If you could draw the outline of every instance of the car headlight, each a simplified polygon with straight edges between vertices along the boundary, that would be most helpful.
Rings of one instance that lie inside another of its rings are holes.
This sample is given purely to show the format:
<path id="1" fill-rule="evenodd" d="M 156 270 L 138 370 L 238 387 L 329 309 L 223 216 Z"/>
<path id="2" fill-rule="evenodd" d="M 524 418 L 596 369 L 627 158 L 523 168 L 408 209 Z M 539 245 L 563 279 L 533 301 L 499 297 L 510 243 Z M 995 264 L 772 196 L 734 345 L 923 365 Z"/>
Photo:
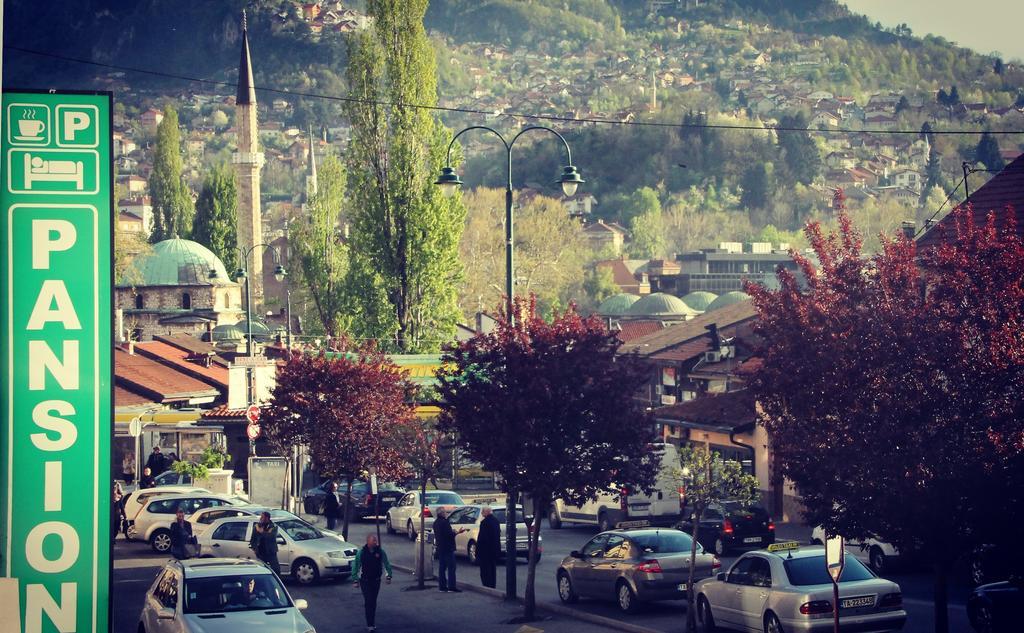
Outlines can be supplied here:
<path id="1" fill-rule="evenodd" d="M 346 558 L 345 552 L 341 551 L 331 551 L 327 553 L 327 557 L 334 559 L 342 559 Z"/>

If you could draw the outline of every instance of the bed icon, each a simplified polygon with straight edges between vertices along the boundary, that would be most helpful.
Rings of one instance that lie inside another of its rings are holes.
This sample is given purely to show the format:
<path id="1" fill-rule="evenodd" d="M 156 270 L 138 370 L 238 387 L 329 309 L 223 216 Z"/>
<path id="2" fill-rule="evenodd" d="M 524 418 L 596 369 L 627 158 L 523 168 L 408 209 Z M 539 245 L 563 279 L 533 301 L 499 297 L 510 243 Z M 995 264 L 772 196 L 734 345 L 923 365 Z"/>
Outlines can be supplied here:
<path id="1" fill-rule="evenodd" d="M 84 165 L 82 160 L 63 160 L 45 159 L 38 155 L 34 156 L 26 151 L 23 158 L 24 162 L 24 185 L 26 189 L 33 189 L 35 183 L 44 182 L 69 182 L 74 184 L 77 191 L 82 191 L 84 187 Z"/>

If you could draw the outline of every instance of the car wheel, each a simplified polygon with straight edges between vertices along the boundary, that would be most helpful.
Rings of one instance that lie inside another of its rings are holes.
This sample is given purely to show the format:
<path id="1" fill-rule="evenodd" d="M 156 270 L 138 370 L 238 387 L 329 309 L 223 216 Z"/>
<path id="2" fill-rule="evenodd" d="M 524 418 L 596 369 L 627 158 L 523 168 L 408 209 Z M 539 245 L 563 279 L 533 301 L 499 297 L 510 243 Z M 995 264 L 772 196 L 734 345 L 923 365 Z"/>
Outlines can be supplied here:
<path id="1" fill-rule="evenodd" d="M 598 516 L 598 528 L 599 532 L 603 532 L 611 530 L 613 527 L 608 517 L 606 512 L 601 511 Z"/>
<path id="2" fill-rule="evenodd" d="M 416 541 L 416 531 L 413 524 L 411 520 L 407 522 L 406 531 L 408 537 L 410 541 Z"/>
<path id="3" fill-rule="evenodd" d="M 470 541 L 467 546 L 467 557 L 470 563 L 474 565 L 480 564 L 477 558 L 477 545 L 475 541 Z"/>
<path id="4" fill-rule="evenodd" d="M 558 514 L 557 509 L 553 507 L 549 513 L 549 526 L 553 529 L 561 529 L 562 525 L 562 522 Z"/>
<path id="5" fill-rule="evenodd" d="M 621 611 L 628 614 L 632 614 L 637 612 L 639 607 L 635 594 L 626 581 L 620 581 L 617 588 L 618 605 Z"/>
<path id="6" fill-rule="evenodd" d="M 316 565 L 312 560 L 306 558 L 302 558 L 293 563 L 291 573 L 294 580 L 300 584 L 305 585 L 311 584 L 317 580 L 319 576 L 319 571 Z"/>
<path id="7" fill-rule="evenodd" d="M 558 592 L 560 600 L 564 603 L 569 604 L 578 602 L 579 597 L 574 588 L 568 573 L 561 569 L 558 574 Z"/>
<path id="8" fill-rule="evenodd" d="M 161 529 L 154 532 L 150 539 L 150 545 L 155 552 L 159 554 L 166 554 L 171 548 L 171 533 L 167 530 Z"/>
<path id="9" fill-rule="evenodd" d="M 887 572 L 887 559 L 881 548 L 875 546 L 871 548 L 869 555 L 869 564 L 876 574 L 880 576 Z"/>
<path id="10" fill-rule="evenodd" d="M 711 632 L 718 630 L 716 626 L 709 602 L 705 596 L 701 595 L 698 599 L 698 618 L 704 631 Z"/>
<path id="11" fill-rule="evenodd" d="M 386 515 L 385 525 L 387 534 L 391 535 L 395 533 L 392 523 L 390 514 Z"/>
<path id="12" fill-rule="evenodd" d="M 764 621 L 764 633 L 784 633 L 781 623 L 775 614 L 769 611 L 765 616 Z"/>
<path id="13" fill-rule="evenodd" d="M 724 540 L 719 535 L 715 540 L 712 549 L 713 553 L 719 556 L 724 555 L 725 551 L 725 547 Z"/>

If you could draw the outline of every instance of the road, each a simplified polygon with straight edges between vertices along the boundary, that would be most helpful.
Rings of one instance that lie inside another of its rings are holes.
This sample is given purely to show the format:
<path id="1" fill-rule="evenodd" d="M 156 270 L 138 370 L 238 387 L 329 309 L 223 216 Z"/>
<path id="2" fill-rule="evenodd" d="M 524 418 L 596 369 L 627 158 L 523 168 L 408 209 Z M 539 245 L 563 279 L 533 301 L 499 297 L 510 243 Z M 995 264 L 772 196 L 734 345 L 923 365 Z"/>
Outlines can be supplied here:
<path id="1" fill-rule="evenodd" d="M 114 594 L 114 633 L 135 633 L 138 615 L 146 591 L 166 557 L 157 556 L 144 544 L 119 541 L 115 547 Z M 592 527 L 564 527 L 560 530 L 550 530 L 545 522 L 542 533 L 544 553 L 538 568 L 536 593 L 538 604 L 560 604 L 555 585 L 555 572 L 559 561 L 571 551 L 578 548 L 596 532 Z M 614 603 L 583 600 L 572 608 L 660 631 L 674 632 L 681 630 L 686 615 L 685 604 L 672 602 L 646 605 L 642 612 L 634 615 L 621 614 Z M 913 571 L 893 574 L 890 578 L 900 584 L 909 618 L 904 631 L 911 633 L 931 633 L 933 626 L 932 580 L 926 572 Z M 309 588 L 289 585 L 294 596 L 308 599 L 311 604 L 306 616 L 321 630 L 337 630 L 337 612 L 344 604 L 338 596 L 339 581 L 328 582 Z M 383 544 L 394 564 L 406 567 L 413 566 L 413 544 L 401 535 L 384 535 Z M 960 582 L 951 588 L 951 631 L 970 631 L 963 604 L 970 589 Z M 371 522 L 353 524 L 350 529 L 350 542 L 361 544 L 369 532 L 376 530 Z M 460 558 L 459 581 L 480 585 L 478 570 Z M 786 525 L 779 527 L 780 538 L 792 538 L 806 542 L 810 530 Z M 519 593 L 525 586 L 527 566 L 521 562 L 517 567 Z M 723 569 L 727 569 L 736 559 L 735 554 L 723 558 Z M 474 624 L 462 629 L 468 633 L 482 630 Z M 503 589 L 505 575 L 499 570 L 499 589 Z M 459 629 L 448 628 L 455 633 Z"/>

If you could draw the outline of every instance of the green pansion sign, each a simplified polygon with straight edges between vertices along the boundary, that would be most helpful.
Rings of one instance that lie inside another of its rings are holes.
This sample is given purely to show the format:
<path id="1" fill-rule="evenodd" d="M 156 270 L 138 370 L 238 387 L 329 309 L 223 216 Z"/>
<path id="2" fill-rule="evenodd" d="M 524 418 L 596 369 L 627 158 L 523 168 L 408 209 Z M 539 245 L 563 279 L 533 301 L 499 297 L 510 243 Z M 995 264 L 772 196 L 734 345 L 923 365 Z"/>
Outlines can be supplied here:
<path id="1" fill-rule="evenodd" d="M 111 526 L 109 447 L 111 434 L 111 260 L 112 242 L 110 94 L 4 93 L 2 105 L 2 221 L 0 262 L 2 293 L 2 426 L 0 430 L 0 475 L 3 481 L 0 563 L 0 607 L 6 620 L 16 607 L 23 633 L 56 632 L 98 633 L 109 629 L 110 530 Z"/>

